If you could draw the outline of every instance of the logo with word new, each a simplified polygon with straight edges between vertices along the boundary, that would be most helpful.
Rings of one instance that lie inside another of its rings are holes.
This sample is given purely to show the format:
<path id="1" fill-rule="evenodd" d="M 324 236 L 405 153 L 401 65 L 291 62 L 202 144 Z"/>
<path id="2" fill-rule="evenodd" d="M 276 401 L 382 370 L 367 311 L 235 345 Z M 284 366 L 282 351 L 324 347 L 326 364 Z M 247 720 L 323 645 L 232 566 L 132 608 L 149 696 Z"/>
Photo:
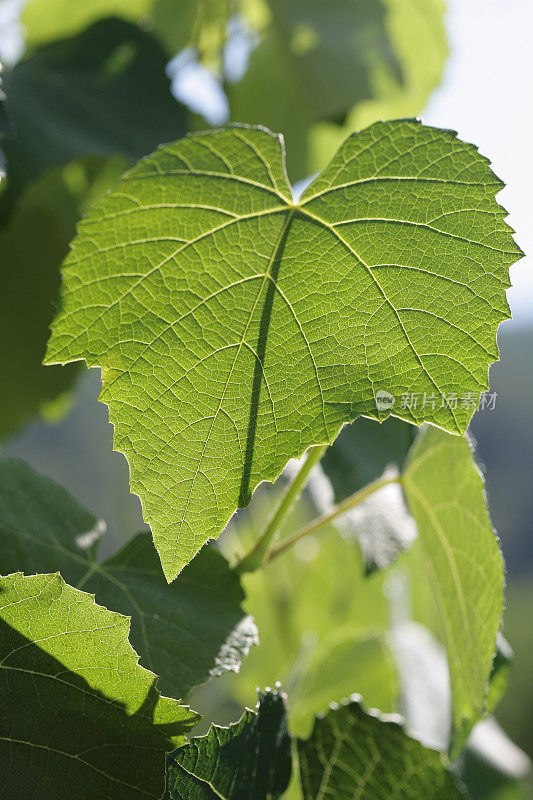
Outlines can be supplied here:
<path id="1" fill-rule="evenodd" d="M 375 400 L 376 406 L 379 411 L 386 411 L 391 409 L 394 405 L 395 401 L 395 397 L 386 391 L 385 390 L 381 390 L 376 393 Z"/>

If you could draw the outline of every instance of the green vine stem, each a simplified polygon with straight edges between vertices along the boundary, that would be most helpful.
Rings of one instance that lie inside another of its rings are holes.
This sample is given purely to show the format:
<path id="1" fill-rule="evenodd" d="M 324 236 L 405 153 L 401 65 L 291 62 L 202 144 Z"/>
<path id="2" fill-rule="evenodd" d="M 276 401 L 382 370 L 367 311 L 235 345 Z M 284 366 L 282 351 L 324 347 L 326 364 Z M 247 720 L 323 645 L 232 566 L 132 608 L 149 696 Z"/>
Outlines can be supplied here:
<path id="1" fill-rule="evenodd" d="M 287 487 L 265 529 L 248 552 L 235 564 L 234 569 L 237 574 L 254 571 L 265 563 L 265 557 L 283 522 L 292 508 L 299 498 L 306 484 L 312 469 L 319 462 L 329 445 L 325 444 L 311 447 L 308 451 L 307 456 L 296 475 Z"/>
<path id="2" fill-rule="evenodd" d="M 297 532 L 283 541 L 277 546 L 272 548 L 268 554 L 265 563 L 269 563 L 275 558 L 280 555 L 297 542 L 308 535 L 315 532 L 363 501 L 368 497 L 385 486 L 396 483 L 401 483 L 401 476 L 395 476 L 393 477 L 383 478 L 373 481 L 345 499 L 328 512 L 312 521 Z"/>

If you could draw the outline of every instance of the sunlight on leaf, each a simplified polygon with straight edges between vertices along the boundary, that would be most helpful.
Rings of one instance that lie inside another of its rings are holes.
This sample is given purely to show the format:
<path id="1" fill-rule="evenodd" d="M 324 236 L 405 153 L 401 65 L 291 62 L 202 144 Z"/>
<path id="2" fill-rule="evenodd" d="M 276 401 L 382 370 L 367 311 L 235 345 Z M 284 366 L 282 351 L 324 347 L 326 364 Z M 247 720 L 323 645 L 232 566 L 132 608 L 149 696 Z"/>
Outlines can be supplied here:
<path id="1" fill-rule="evenodd" d="M 457 433 L 466 430 L 473 408 L 453 405 L 445 399 L 454 392 L 478 394 L 487 387 L 487 366 L 497 358 L 496 327 L 509 313 L 505 296 L 509 266 L 521 256 L 494 196 L 502 185 L 473 146 L 462 143 L 454 134 L 406 120 L 377 124 L 349 138 L 295 205 L 286 178 L 282 140 L 264 129 L 236 126 L 209 134 L 192 136 L 157 151 L 124 176 L 117 190 L 106 196 L 83 221 L 65 264 L 60 309 L 54 323 L 45 362 L 52 364 L 85 359 L 89 366 L 102 367 L 103 393 L 115 429 L 114 446 L 129 458 L 132 491 L 140 496 L 168 580 L 173 580 L 207 539 L 218 536 L 237 507 L 246 506 L 258 482 L 275 479 L 290 458 L 300 456 L 309 445 L 334 440 L 342 424 L 362 414 L 384 420 L 391 412 L 375 403 L 382 391 L 395 398 L 394 415 L 418 424 L 425 420 Z M 433 400 L 404 406 L 400 399 L 410 392 Z"/>
<path id="2" fill-rule="evenodd" d="M 0 716 L 0 763 L 2 767 L 2 791 L 11 797 L 38 797 L 44 800 L 71 800 L 76 786 L 83 786 L 84 795 L 119 800 L 159 799 L 162 791 L 165 753 L 181 743 L 198 717 L 176 701 L 159 695 L 156 676 L 139 665 L 137 655 L 128 641 L 129 619 L 97 605 L 93 596 L 68 586 L 58 574 L 25 576 L 18 573 L 0 579 L 0 693 L 2 697 L 2 712 Z"/>

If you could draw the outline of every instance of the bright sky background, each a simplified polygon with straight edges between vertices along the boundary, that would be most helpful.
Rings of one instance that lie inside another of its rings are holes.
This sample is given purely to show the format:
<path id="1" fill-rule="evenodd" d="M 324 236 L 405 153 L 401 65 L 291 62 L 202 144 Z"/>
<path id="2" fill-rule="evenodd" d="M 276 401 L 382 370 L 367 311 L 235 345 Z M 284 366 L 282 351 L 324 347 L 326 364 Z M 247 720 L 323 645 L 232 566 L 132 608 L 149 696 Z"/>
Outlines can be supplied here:
<path id="1" fill-rule="evenodd" d="M 533 47 L 532 43 L 533 19 L 533 0 L 447 0 L 450 56 L 441 87 L 434 93 L 422 117 L 426 123 L 456 129 L 462 138 L 478 145 L 480 152 L 491 159 L 495 172 L 508 184 L 498 198 L 510 214 L 508 221 L 515 230 L 517 243 L 530 258 L 523 259 L 510 271 L 513 285 L 508 297 L 516 324 L 533 324 Z"/>

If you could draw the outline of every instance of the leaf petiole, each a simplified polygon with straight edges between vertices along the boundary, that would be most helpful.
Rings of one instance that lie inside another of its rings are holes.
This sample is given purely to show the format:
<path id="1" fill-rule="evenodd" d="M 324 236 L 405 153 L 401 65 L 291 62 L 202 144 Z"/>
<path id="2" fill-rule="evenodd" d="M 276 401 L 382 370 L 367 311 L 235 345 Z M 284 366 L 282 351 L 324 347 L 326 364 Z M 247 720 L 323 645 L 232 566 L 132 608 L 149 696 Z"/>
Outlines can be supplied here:
<path id="1" fill-rule="evenodd" d="M 283 541 L 278 545 L 270 550 L 266 559 L 266 563 L 270 563 L 275 558 L 280 555 L 304 537 L 315 532 L 363 501 L 368 497 L 385 486 L 396 483 L 401 483 L 401 476 L 395 476 L 391 477 L 378 479 L 370 483 L 345 499 L 328 512 L 318 517 L 309 523 L 294 534 Z"/>
<path id="2" fill-rule="evenodd" d="M 283 522 L 292 508 L 299 498 L 306 484 L 311 471 L 315 465 L 319 462 L 329 445 L 325 444 L 311 447 L 307 452 L 307 456 L 297 473 L 286 489 L 273 515 L 270 519 L 265 529 L 249 551 L 234 565 L 234 571 L 238 574 L 254 571 L 265 563 L 265 557 Z"/>

